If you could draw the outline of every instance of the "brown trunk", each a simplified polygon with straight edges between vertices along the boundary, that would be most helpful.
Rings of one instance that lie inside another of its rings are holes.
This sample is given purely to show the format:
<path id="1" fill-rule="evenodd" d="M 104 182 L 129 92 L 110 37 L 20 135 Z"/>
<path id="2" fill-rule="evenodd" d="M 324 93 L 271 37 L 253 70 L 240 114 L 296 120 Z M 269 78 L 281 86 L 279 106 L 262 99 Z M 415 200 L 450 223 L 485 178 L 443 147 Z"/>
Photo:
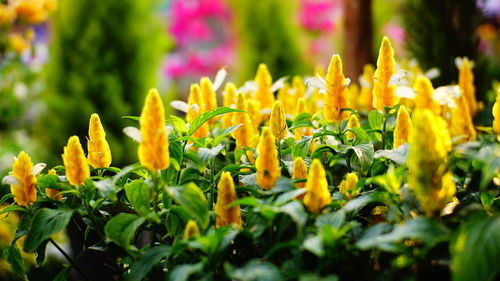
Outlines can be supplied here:
<path id="1" fill-rule="evenodd" d="M 344 41 L 345 54 L 344 63 L 345 67 L 344 72 L 353 82 L 357 82 L 358 78 L 362 73 L 363 66 L 367 63 L 372 62 L 372 46 L 373 38 L 372 27 L 372 0 L 345 0 L 344 5 L 345 31 Z"/>

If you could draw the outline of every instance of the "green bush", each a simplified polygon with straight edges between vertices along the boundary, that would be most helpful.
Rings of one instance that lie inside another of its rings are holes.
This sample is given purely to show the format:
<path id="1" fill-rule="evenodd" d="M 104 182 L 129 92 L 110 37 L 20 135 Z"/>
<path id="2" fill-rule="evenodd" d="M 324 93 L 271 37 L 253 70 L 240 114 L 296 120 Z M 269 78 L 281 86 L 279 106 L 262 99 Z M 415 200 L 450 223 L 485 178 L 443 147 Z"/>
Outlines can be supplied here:
<path id="1" fill-rule="evenodd" d="M 126 160 L 130 160 L 130 154 L 125 154 L 131 142 L 126 140 L 121 130 L 126 126 L 126 121 L 120 117 L 133 113 L 138 113 L 145 95 L 150 87 L 157 84 L 158 70 L 166 43 L 165 34 L 160 20 L 154 12 L 156 0 L 139 1 L 131 0 L 60 0 L 58 12 L 55 14 L 52 29 L 53 36 L 50 48 L 51 57 L 47 69 L 47 89 L 45 96 L 47 103 L 47 114 L 38 124 L 39 134 L 51 154 L 58 157 L 69 136 L 78 135 L 82 140 L 88 129 L 88 117 L 91 113 L 99 112 L 103 123 L 108 133 L 108 139 L 113 151 L 114 163 L 122 163 Z"/>

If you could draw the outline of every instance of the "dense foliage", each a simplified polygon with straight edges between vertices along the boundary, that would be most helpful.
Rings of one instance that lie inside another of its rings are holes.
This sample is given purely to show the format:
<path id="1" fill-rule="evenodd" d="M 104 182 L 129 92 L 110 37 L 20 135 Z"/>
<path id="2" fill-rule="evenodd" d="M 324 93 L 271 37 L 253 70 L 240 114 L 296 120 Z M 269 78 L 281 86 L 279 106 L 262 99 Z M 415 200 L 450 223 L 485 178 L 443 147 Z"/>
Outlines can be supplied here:
<path id="1" fill-rule="evenodd" d="M 224 88 L 224 106 L 218 107 L 216 94 L 224 78 L 224 70 L 219 72 L 213 83 L 207 77 L 192 85 L 188 102 L 176 101 L 171 104 L 186 113 L 186 119 L 171 115 L 167 116 L 160 96 L 153 88 L 147 95 L 140 117 L 126 117 L 138 121 L 138 127 L 126 127 L 125 133 L 137 141 L 139 162 L 122 168 L 110 167 L 112 159 L 105 133 L 108 124 L 92 114 L 85 150 L 77 136 L 70 137 L 64 149 L 63 163 L 44 173 L 45 164 L 34 164 L 24 151 L 15 159 L 11 173 L 2 180 L 12 189 L 0 202 L 13 202 L 0 212 L 16 212 L 21 216 L 15 236 L 3 253 L 18 278 L 26 275 L 22 252 L 36 252 L 38 264 L 43 264 L 46 243 L 57 244 L 51 237 L 58 232 L 83 225 L 80 232 L 83 248 L 57 276 L 57 280 L 66 280 L 69 270 L 84 277 L 91 272 L 80 267 L 78 259 L 83 252 L 96 255 L 117 280 L 487 280 L 499 278 L 500 240 L 499 194 L 500 148 L 497 140 L 500 129 L 500 88 L 493 110 L 493 127 L 474 127 L 471 120 L 478 103 L 471 96 L 471 62 L 464 58 L 457 61 L 462 78 L 459 85 L 434 89 L 428 78 L 419 74 L 413 87 L 401 86 L 390 41 L 384 37 L 375 71 L 364 76 L 360 95 L 343 75 L 341 58 L 334 54 L 325 76 L 319 74 L 303 83 L 297 77 L 292 85 L 280 81 L 273 84 L 266 65 L 259 66 L 255 80 L 238 89 L 229 81 Z M 408 94 L 403 98 L 397 94 L 402 89 Z"/>

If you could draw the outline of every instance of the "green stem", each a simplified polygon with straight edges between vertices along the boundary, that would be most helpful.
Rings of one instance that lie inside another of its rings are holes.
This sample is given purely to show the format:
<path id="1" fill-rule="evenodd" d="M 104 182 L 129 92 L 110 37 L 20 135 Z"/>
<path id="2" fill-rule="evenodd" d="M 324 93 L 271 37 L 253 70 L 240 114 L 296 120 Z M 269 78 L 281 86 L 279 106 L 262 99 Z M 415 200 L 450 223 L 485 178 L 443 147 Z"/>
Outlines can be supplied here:
<path id="1" fill-rule="evenodd" d="M 62 249 L 52 238 L 49 238 L 49 240 L 57 249 L 68 261 L 70 264 L 70 266 L 75 268 L 85 280 L 90 281 L 90 280 L 86 275 L 82 269 L 77 265 L 75 260 Z"/>
<path id="2" fill-rule="evenodd" d="M 382 145 L 381 149 L 383 150 L 385 149 L 386 135 L 387 118 L 387 113 L 388 112 L 384 111 L 383 118 L 382 136 Z"/>
<path id="3" fill-rule="evenodd" d="M 185 150 L 187 143 L 187 141 L 185 141 L 183 145 L 182 152 L 180 157 L 179 166 L 179 170 L 177 175 L 176 184 L 178 185 L 180 184 L 180 180 L 182 169 L 184 157 Z"/>
<path id="4" fill-rule="evenodd" d="M 212 211 L 214 204 L 214 193 L 215 185 L 214 168 L 214 160 L 213 158 L 210 162 L 210 208 Z"/>

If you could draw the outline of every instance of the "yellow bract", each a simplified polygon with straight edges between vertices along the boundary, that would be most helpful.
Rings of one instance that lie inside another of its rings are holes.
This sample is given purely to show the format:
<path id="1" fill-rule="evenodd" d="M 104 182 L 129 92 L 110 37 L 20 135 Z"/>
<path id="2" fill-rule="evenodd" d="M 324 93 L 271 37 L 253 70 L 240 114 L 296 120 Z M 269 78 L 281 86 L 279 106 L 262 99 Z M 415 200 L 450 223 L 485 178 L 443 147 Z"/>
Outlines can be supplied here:
<path id="1" fill-rule="evenodd" d="M 275 99 L 273 94 L 271 91 L 272 82 L 272 78 L 266 65 L 264 64 L 260 64 L 257 71 L 255 79 L 258 88 L 255 94 L 255 98 L 260 104 L 260 109 L 271 109 L 274 103 Z"/>
<path id="2" fill-rule="evenodd" d="M 304 161 L 301 157 L 297 157 L 294 161 L 292 179 L 306 179 L 307 177 L 307 167 Z M 306 182 L 301 182 L 299 183 L 295 183 L 295 184 L 298 188 L 302 188 L 306 186 Z"/>
<path id="3" fill-rule="evenodd" d="M 19 183 L 10 185 L 11 191 L 14 196 L 14 200 L 18 205 L 23 206 L 27 206 L 31 204 L 36 201 L 37 196 L 36 191 L 36 187 L 37 181 L 35 175 L 32 174 L 33 165 L 29 156 L 23 151 L 21 151 L 16 159 L 15 157 L 12 167 L 12 171 L 10 175 L 15 177 Z"/>
<path id="4" fill-rule="evenodd" d="M 156 171 L 166 169 L 169 165 L 169 144 L 167 132 L 165 126 L 165 120 L 163 103 L 156 89 L 151 89 L 148 94 L 140 117 L 140 128 L 142 139 L 139 145 L 138 152 L 140 163 L 151 171 Z"/>
<path id="5" fill-rule="evenodd" d="M 223 172 L 221 176 L 217 187 L 218 189 L 217 201 L 215 206 L 216 222 L 216 227 L 221 227 L 227 225 L 234 224 L 238 228 L 242 227 L 241 211 L 239 205 L 233 206 L 228 208 L 228 205 L 234 201 L 238 200 L 235 189 L 233 180 L 229 172 Z"/>
<path id="6" fill-rule="evenodd" d="M 237 91 L 236 87 L 233 83 L 229 82 L 227 82 L 224 91 L 224 96 L 223 103 L 224 107 L 226 107 L 230 108 L 236 104 L 236 91 Z M 232 119 L 233 113 L 225 113 L 222 118 L 224 127 L 228 127 L 232 126 Z"/>
<path id="7" fill-rule="evenodd" d="M 372 95 L 374 79 L 374 73 L 375 69 L 373 65 L 367 63 L 363 68 L 363 73 L 360 79 L 360 84 L 361 88 L 360 92 L 359 103 L 360 108 L 368 111 L 373 109 L 373 95 Z"/>
<path id="8" fill-rule="evenodd" d="M 412 122 L 413 127 L 410 139 L 410 147 L 407 164 L 409 168 L 408 181 L 410 187 L 414 192 L 416 197 L 419 201 L 428 216 L 432 216 L 436 214 L 451 201 L 455 192 L 455 185 L 451 177 L 451 173 L 447 171 L 446 165 L 448 153 L 451 149 L 451 142 L 445 121 L 440 117 L 435 115 L 430 109 L 414 111 Z"/>
<path id="9" fill-rule="evenodd" d="M 252 139 L 254 132 L 254 130 L 250 116 L 248 112 L 234 112 L 232 119 L 232 126 L 240 124 L 242 125 L 232 133 L 233 138 L 236 140 L 236 144 L 237 148 L 253 147 L 252 143 Z M 236 109 L 247 111 L 247 103 L 245 98 L 240 92 L 237 96 Z"/>
<path id="10" fill-rule="evenodd" d="M 64 164 L 66 171 L 66 176 L 69 183 L 74 186 L 78 186 L 83 185 L 85 179 L 90 178 L 90 170 L 81 145 L 78 136 L 73 136 L 69 138 L 67 145 L 64 148 L 64 153 L 62 156 Z"/>
<path id="11" fill-rule="evenodd" d="M 95 113 L 91 115 L 89 123 L 89 128 L 88 132 L 89 136 L 89 139 L 87 143 L 88 153 L 88 163 L 94 168 L 98 168 L 109 167 L 112 160 L 110 148 L 105 138 L 106 134 L 100 120 L 99 116 Z"/>
<path id="12" fill-rule="evenodd" d="M 200 232 L 199 228 L 196 222 L 190 219 L 186 225 L 184 232 L 184 240 L 186 240 L 186 241 L 193 237 L 197 236 L 201 233 Z"/>
<path id="13" fill-rule="evenodd" d="M 339 55 L 333 55 L 327 72 L 326 79 L 327 86 L 328 92 L 324 96 L 324 117 L 326 121 L 333 121 L 338 122 L 345 120 L 349 117 L 349 112 L 340 110 L 348 107 L 349 98 L 348 93 L 346 80 L 343 73 L 342 67 L 342 63 L 341 59 Z"/>
<path id="14" fill-rule="evenodd" d="M 345 180 L 343 180 L 340 184 L 339 188 L 339 192 L 345 196 L 348 200 L 350 200 L 358 195 L 359 195 L 359 189 L 355 189 L 356 185 L 357 185 L 359 180 L 357 175 L 354 173 L 348 173 L 346 176 Z"/>
<path id="15" fill-rule="evenodd" d="M 380 48 L 377 63 L 377 68 L 374 74 L 373 99 L 373 107 L 378 110 L 383 111 L 385 107 L 393 107 L 398 103 L 399 99 L 395 94 L 396 85 L 390 85 L 389 82 L 391 78 L 395 73 L 395 66 L 394 51 L 388 38 L 384 37 Z"/>
<path id="16" fill-rule="evenodd" d="M 270 119 L 270 127 L 271 131 L 276 138 L 280 141 L 286 137 L 288 133 L 287 128 L 285 113 L 282 102 L 278 100 L 274 103 Z"/>
<path id="17" fill-rule="evenodd" d="M 314 159 L 311 165 L 308 175 L 306 186 L 306 193 L 303 199 L 304 204 L 310 212 L 317 213 L 324 207 L 331 203 L 331 195 L 328 189 L 328 184 L 325 171 L 319 159 Z"/>
<path id="18" fill-rule="evenodd" d="M 414 99 L 415 105 L 415 110 L 428 109 L 432 111 L 436 115 L 441 115 L 441 108 L 439 104 L 433 97 L 434 89 L 431 82 L 427 77 L 423 76 L 418 76 L 415 83 L 414 88 L 416 92 L 416 95 Z"/>
<path id="19" fill-rule="evenodd" d="M 500 141 L 500 86 L 497 90 L 497 95 L 495 104 L 493 106 L 492 110 L 492 114 L 494 118 L 493 124 L 492 126 L 494 131 L 497 135 L 498 140 Z"/>
<path id="20" fill-rule="evenodd" d="M 351 129 L 354 128 L 360 128 L 361 126 L 358 116 L 355 114 L 350 114 L 350 116 L 347 124 L 347 128 Z M 353 138 L 356 136 L 353 132 L 349 131 L 346 134 L 349 139 Z"/>
<path id="21" fill-rule="evenodd" d="M 62 195 L 60 191 L 56 189 L 48 188 L 46 188 L 45 191 L 48 197 L 52 199 L 58 200 L 62 200 Z M 57 175 L 56 171 L 54 169 L 50 169 L 48 173 L 50 175 Z"/>
<path id="22" fill-rule="evenodd" d="M 281 174 L 280 165 L 278 159 L 278 153 L 275 144 L 275 138 L 271 131 L 269 127 L 264 127 L 261 134 L 257 148 L 258 156 L 255 163 L 257 172 L 257 184 L 263 188 L 269 190 L 274 186 L 276 181 Z"/>
<path id="23" fill-rule="evenodd" d="M 204 104 L 205 102 L 200 89 L 199 85 L 193 83 L 190 87 L 190 91 L 188 99 L 188 110 L 186 116 L 187 123 L 191 123 L 199 114 L 204 113 Z M 200 138 L 208 136 L 208 132 L 209 128 L 207 123 L 205 123 L 197 129 L 193 134 L 193 137 Z"/>
<path id="24" fill-rule="evenodd" d="M 405 106 L 401 105 L 399 109 L 398 110 L 395 128 L 394 133 L 394 145 L 393 143 L 394 150 L 403 144 L 408 142 L 412 129 L 412 124 L 409 112 Z"/>
<path id="25" fill-rule="evenodd" d="M 207 77 L 202 77 L 200 80 L 200 84 L 202 95 L 203 96 L 204 104 L 200 104 L 200 106 L 204 106 L 204 112 L 207 111 L 217 108 L 217 103 L 216 94 L 214 90 L 213 89 L 212 84 L 209 78 Z M 212 124 L 216 122 L 218 118 L 214 117 L 208 120 L 208 124 Z"/>
<path id="26" fill-rule="evenodd" d="M 472 69 L 474 65 L 472 61 L 467 58 L 461 58 L 463 59 L 458 58 L 461 62 L 459 66 L 458 65 L 459 70 L 459 74 L 458 85 L 461 91 L 461 94 L 465 96 L 466 101 L 470 114 L 473 118 L 475 116 L 478 110 L 478 106 L 475 95 L 474 76 Z"/>

